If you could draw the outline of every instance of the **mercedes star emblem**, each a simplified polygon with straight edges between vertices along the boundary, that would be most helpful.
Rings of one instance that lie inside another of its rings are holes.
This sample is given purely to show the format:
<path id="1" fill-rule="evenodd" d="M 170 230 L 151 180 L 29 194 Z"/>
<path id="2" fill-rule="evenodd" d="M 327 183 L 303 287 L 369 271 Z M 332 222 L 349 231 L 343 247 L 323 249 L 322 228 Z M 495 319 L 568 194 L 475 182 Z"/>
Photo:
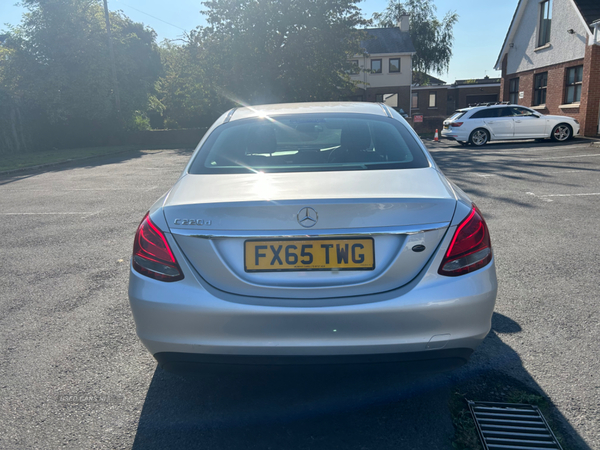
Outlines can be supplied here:
<path id="1" fill-rule="evenodd" d="M 318 214 L 314 209 L 309 207 L 305 207 L 300 210 L 297 215 L 297 219 L 300 225 L 307 228 L 314 226 L 318 220 Z"/>

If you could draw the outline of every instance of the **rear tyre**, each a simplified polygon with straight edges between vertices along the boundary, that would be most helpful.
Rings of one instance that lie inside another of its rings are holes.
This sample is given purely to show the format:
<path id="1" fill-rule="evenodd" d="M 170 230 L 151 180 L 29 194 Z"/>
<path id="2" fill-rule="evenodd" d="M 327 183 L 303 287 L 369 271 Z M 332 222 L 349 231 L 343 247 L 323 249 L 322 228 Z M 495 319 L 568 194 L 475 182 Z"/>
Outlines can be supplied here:
<path id="1" fill-rule="evenodd" d="M 572 128 L 567 124 L 563 123 L 555 126 L 552 131 L 551 136 L 554 141 L 563 142 L 571 139 L 572 135 Z"/>
<path id="2" fill-rule="evenodd" d="M 475 146 L 482 146 L 486 144 L 489 140 L 489 135 L 488 131 L 482 128 L 479 128 L 474 130 L 471 134 L 469 138 L 469 143 L 470 143 Z"/>

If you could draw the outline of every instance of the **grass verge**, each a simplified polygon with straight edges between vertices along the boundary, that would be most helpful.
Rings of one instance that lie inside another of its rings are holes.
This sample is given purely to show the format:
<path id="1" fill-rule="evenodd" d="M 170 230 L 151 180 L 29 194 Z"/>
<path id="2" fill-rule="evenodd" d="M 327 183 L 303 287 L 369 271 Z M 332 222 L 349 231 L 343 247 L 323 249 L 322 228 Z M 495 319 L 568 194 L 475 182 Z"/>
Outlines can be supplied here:
<path id="1" fill-rule="evenodd" d="M 133 146 L 110 146 L 108 147 L 76 148 L 74 149 L 59 149 L 21 154 L 15 154 L 3 155 L 0 159 L 0 172 L 5 172 L 33 167 L 41 165 L 52 164 L 93 157 L 102 156 L 131 151 L 139 150 L 141 147 Z"/>

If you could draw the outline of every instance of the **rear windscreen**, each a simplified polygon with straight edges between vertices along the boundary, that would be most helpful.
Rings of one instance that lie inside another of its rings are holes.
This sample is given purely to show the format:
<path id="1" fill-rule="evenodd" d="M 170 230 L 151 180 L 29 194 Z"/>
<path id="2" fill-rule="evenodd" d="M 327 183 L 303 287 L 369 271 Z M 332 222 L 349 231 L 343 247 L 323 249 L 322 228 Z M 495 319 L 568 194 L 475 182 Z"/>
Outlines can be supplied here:
<path id="1" fill-rule="evenodd" d="M 466 112 L 467 111 L 456 111 L 451 117 L 447 119 L 449 121 L 456 120 L 462 117 Z"/>
<path id="2" fill-rule="evenodd" d="M 383 169 L 402 168 L 423 168 L 429 166 L 429 162 L 415 139 L 404 124 L 390 118 L 353 114 L 302 114 L 304 115 L 245 119 L 221 125 L 212 132 L 192 162 L 189 173 L 196 174 L 254 172 L 259 171 L 268 172 Z"/>

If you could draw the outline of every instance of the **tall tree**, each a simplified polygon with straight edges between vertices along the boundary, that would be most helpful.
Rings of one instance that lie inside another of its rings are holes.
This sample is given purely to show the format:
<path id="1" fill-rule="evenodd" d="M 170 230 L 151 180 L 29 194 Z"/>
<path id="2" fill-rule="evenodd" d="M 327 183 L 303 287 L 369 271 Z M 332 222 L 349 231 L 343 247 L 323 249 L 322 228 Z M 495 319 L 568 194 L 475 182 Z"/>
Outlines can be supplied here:
<path id="1" fill-rule="evenodd" d="M 361 31 L 357 28 L 367 25 L 356 5 L 360 0 L 208 0 L 203 3 L 208 26 L 196 33 L 194 45 L 201 48 L 216 89 L 233 101 L 245 103 L 328 100 L 339 98 L 342 88 L 354 86 L 345 74 L 350 68 L 348 58 L 360 52 Z"/>
<path id="2" fill-rule="evenodd" d="M 232 106 L 232 102 L 218 94 L 212 85 L 216 83 L 215 68 L 211 66 L 195 30 L 188 35 L 186 45 L 178 45 L 166 40 L 161 44 L 160 51 L 164 74 L 157 83 L 157 98 L 162 108 L 160 112 L 161 119 L 159 120 L 156 113 L 152 115 L 153 127 L 186 128 L 208 126 L 225 110 Z"/>
<path id="3" fill-rule="evenodd" d="M 453 27 L 458 21 L 458 13 L 449 10 L 441 20 L 436 15 L 437 8 L 432 0 L 390 0 L 385 12 L 373 14 L 373 18 L 382 27 L 394 27 L 399 21 L 401 16 L 406 14 L 410 15 L 410 35 L 416 50 L 416 54 L 413 58 L 413 70 L 423 73 L 433 71 L 439 73 L 447 72 L 452 55 L 453 37 Z"/>
<path id="4" fill-rule="evenodd" d="M 22 4 L 28 9 L 20 25 L 9 30 L 5 46 L 10 52 L 10 57 L 4 61 L 0 70 L 0 87 L 4 86 L 19 103 L 26 117 L 36 128 L 38 133 L 51 137 L 51 133 L 60 134 L 61 139 L 68 133 L 79 134 L 84 141 L 86 135 L 101 134 L 120 126 L 114 120 L 115 115 L 112 82 L 104 16 L 101 0 L 23 0 Z M 145 110 L 161 70 L 160 59 L 153 31 L 119 13 L 112 13 L 111 18 L 118 80 L 121 88 L 121 110 L 128 126 L 133 126 L 136 112 Z"/>

